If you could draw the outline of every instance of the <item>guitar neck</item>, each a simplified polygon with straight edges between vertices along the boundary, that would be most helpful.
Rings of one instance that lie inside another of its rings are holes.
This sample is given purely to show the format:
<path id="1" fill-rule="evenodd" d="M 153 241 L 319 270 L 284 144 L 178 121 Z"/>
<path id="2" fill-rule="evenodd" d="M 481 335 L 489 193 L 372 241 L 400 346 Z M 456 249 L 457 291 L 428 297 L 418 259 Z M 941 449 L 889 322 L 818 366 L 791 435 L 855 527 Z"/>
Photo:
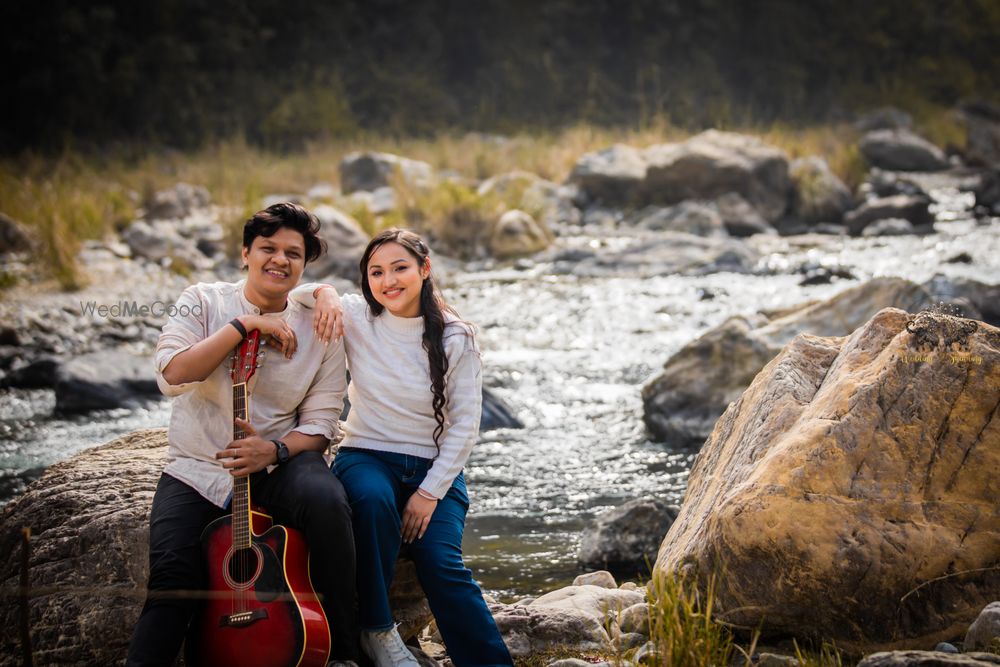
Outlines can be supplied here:
<path id="1" fill-rule="evenodd" d="M 251 544 L 251 527 L 249 481 L 248 475 L 233 478 L 232 517 L 233 543 L 234 549 L 249 548 Z M 249 399 L 246 382 L 233 385 L 233 429 L 234 439 L 244 439 L 247 435 L 236 423 L 235 419 L 248 420 L 248 403 Z"/>

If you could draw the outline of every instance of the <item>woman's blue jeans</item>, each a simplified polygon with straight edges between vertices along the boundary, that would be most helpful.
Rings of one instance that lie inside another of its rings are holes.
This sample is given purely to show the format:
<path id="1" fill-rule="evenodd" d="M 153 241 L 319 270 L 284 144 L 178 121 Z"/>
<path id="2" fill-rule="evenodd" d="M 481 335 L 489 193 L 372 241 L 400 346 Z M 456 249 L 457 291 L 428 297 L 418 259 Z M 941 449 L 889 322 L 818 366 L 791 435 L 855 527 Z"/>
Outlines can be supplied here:
<path id="1" fill-rule="evenodd" d="M 433 460 L 398 453 L 341 447 L 337 454 L 332 469 L 345 488 L 351 506 L 356 547 L 360 626 L 367 630 L 382 630 L 394 627 L 388 594 L 401 544 L 401 514 L 407 502 L 425 476 Z M 464 565 L 461 548 L 465 518 L 469 504 L 463 473 L 459 474 L 444 498 L 439 501 L 424 536 L 407 545 L 408 553 L 415 563 L 418 578 L 425 593 L 450 657 L 456 667 L 512 665 L 512 660 L 472 574 Z"/>

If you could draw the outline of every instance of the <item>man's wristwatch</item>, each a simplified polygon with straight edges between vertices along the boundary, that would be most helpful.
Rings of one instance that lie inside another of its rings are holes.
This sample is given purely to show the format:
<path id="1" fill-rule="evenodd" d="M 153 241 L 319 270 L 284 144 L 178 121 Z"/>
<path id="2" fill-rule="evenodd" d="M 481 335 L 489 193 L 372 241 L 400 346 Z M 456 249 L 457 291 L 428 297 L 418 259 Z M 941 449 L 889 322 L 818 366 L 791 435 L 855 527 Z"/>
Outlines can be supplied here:
<path id="1" fill-rule="evenodd" d="M 271 441 L 275 446 L 277 450 L 277 464 L 280 465 L 287 463 L 290 458 L 290 453 L 285 443 L 275 439 Z"/>

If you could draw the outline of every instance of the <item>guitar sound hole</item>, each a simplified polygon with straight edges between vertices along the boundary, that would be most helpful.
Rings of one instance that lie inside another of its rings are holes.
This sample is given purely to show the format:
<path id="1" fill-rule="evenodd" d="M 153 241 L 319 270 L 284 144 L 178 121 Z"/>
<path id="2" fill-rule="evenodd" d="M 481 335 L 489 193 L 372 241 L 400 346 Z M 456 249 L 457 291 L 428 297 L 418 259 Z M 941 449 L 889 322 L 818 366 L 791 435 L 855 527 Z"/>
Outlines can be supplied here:
<path id="1" fill-rule="evenodd" d="M 245 549 L 238 549 L 232 553 L 228 563 L 228 570 L 231 580 L 237 584 L 247 584 L 254 578 L 258 571 L 258 562 L 259 556 L 255 549 L 250 548 Z"/>

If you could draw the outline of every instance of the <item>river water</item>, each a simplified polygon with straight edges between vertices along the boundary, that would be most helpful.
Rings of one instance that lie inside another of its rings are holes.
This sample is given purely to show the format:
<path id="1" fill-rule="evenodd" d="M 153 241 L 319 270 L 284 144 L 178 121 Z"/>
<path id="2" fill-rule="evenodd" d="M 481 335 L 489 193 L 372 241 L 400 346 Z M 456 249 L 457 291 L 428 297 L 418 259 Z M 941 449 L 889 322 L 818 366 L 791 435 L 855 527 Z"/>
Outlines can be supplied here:
<path id="1" fill-rule="evenodd" d="M 525 429 L 484 432 L 466 468 L 472 504 L 464 546 L 468 563 L 485 588 L 504 601 L 566 585 L 582 570 L 575 559 L 582 528 L 597 514 L 634 497 L 653 496 L 679 505 L 695 451 L 649 441 L 643 428 L 640 388 L 676 350 L 731 315 L 784 307 L 810 299 L 826 298 L 871 277 L 895 275 L 923 283 L 937 273 L 994 283 L 1000 275 L 1000 220 L 977 222 L 968 218 L 969 197 L 947 187 L 935 189 L 938 234 L 861 240 L 819 236 L 754 238 L 751 243 L 762 253 L 759 275 L 715 274 L 697 277 L 669 276 L 646 278 L 627 276 L 588 278 L 554 274 L 546 263 L 490 271 L 452 272 L 444 292 L 465 318 L 478 324 L 485 367 L 485 380 L 525 423 Z M 143 409 L 106 412 L 68 419 L 52 416 L 53 392 L 41 390 L 0 393 L 0 503 L 8 500 L 52 463 L 136 428 L 166 425 L 170 406 L 166 401 Z M 850 268 L 856 279 L 811 286 L 800 286 L 802 265 Z M 615 232 L 601 232 L 600 240 L 578 229 L 576 238 L 562 237 L 566 244 L 615 243 Z M 972 264 L 946 262 L 963 251 L 973 258 Z"/>

